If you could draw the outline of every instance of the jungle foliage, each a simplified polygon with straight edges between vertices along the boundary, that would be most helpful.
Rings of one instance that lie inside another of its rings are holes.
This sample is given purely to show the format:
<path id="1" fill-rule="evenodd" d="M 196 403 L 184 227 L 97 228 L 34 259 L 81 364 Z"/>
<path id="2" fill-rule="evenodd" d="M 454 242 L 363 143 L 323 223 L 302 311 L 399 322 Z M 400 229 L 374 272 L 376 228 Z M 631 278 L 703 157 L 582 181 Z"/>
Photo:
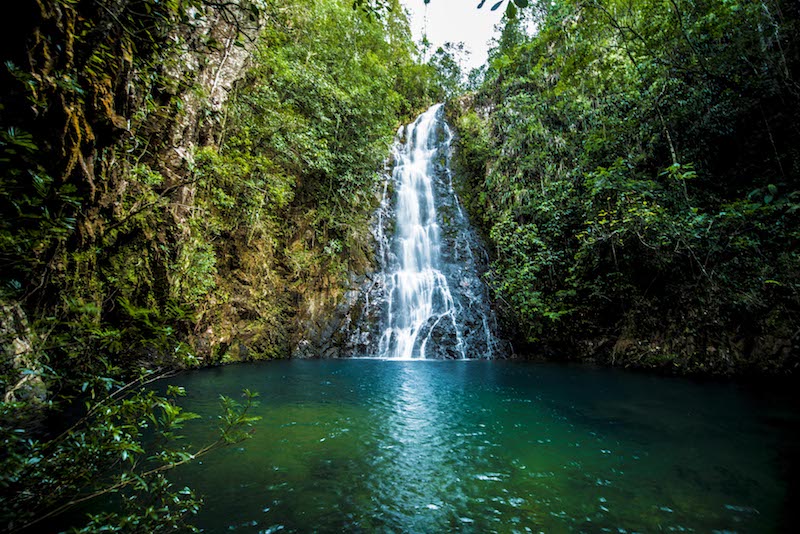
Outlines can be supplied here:
<path id="1" fill-rule="evenodd" d="M 189 490 L 170 486 L 166 471 L 222 446 L 244 440 L 253 421 L 247 414 L 254 397 L 246 391 L 244 403 L 222 398 L 219 441 L 192 449 L 180 442 L 180 428 L 194 417 L 180 409 L 178 387 L 156 394 L 150 384 L 170 370 L 241 359 L 287 357 L 307 301 L 335 302 L 350 273 L 368 268 L 368 220 L 376 203 L 374 189 L 395 128 L 439 94 L 430 66 L 418 64 L 405 17 L 395 1 L 355 3 L 350 0 L 283 1 L 255 0 L 113 0 L 107 1 L 41 0 L 25 2 L 20 15 L 3 33 L 2 100 L 0 104 L 0 306 L 2 410 L 0 414 L 0 525 L 8 531 L 54 529 L 63 516 L 83 531 L 155 532 L 188 527 L 201 499 Z M 116 513 L 85 505 L 110 497 Z M 225 83 L 229 84 L 223 106 L 216 102 Z M 237 58 L 243 58 L 243 75 L 234 73 Z"/>
<path id="2" fill-rule="evenodd" d="M 518 331 L 517 344 L 534 352 L 691 372 L 782 372 L 796 368 L 800 326 L 798 231 L 800 211 L 800 4 L 778 0 L 561 0 L 507 13 L 482 86 L 453 110 L 460 137 L 457 159 L 465 179 L 462 194 L 493 248 L 495 260 L 489 278 L 510 331 Z M 537 31 L 530 37 L 523 28 L 532 17 Z"/>

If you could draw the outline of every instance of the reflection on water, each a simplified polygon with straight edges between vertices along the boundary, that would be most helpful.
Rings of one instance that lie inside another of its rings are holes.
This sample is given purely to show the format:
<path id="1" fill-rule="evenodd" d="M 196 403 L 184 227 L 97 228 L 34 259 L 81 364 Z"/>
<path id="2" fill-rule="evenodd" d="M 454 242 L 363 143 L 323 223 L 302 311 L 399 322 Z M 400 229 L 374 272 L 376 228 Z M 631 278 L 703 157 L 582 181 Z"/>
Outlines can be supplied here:
<path id="1" fill-rule="evenodd" d="M 505 532 L 550 531 L 617 532 L 687 531 L 772 532 L 792 523 L 784 511 L 798 450 L 796 406 L 731 385 L 707 384 L 606 370 L 503 362 L 353 360 L 349 361 L 295 361 L 235 366 L 192 373 L 169 379 L 188 388 L 187 408 L 212 418 L 218 394 L 234 395 L 244 387 L 261 392 L 260 421 L 255 437 L 238 447 L 213 454 L 175 474 L 176 482 L 196 487 L 207 499 L 198 524 L 208 532 L 341 531 L 444 531 Z M 213 419 L 204 429 L 198 424 L 189 438 L 198 443 L 212 435 Z"/>
<path id="2" fill-rule="evenodd" d="M 413 519 L 419 508 L 433 505 L 440 500 L 439 493 L 443 480 L 449 474 L 440 472 L 449 452 L 442 438 L 446 431 L 447 421 L 436 416 L 443 408 L 439 403 L 439 399 L 429 382 L 429 377 L 422 368 L 409 363 L 402 365 L 387 386 L 387 395 L 371 408 L 371 416 L 377 421 L 386 421 L 377 433 L 380 437 L 378 447 L 382 453 L 373 457 L 369 467 L 370 473 L 380 475 L 370 477 L 370 487 L 389 515 L 398 518 Z M 409 516 L 407 506 L 413 502 L 413 513 Z M 438 478 L 438 484 L 431 483 Z"/>

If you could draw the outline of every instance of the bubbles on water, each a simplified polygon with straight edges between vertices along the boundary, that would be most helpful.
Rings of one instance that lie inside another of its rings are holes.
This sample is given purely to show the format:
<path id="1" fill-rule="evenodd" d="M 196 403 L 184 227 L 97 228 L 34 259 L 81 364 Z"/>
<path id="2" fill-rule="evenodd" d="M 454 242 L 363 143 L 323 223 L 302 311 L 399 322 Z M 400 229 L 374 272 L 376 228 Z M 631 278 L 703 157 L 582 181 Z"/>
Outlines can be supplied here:
<path id="1" fill-rule="evenodd" d="M 727 504 L 724 505 L 725 509 L 732 511 L 743 513 L 754 514 L 759 514 L 759 511 L 757 509 L 747 506 L 742 506 Z"/>
<path id="2" fill-rule="evenodd" d="M 513 497 L 508 499 L 508 504 L 512 506 L 517 508 L 522 506 L 525 502 L 525 499 L 517 497 Z"/>
<path id="3" fill-rule="evenodd" d="M 502 481 L 503 474 L 499 473 L 487 473 L 483 474 L 479 474 L 475 475 L 476 480 L 489 481 Z"/>

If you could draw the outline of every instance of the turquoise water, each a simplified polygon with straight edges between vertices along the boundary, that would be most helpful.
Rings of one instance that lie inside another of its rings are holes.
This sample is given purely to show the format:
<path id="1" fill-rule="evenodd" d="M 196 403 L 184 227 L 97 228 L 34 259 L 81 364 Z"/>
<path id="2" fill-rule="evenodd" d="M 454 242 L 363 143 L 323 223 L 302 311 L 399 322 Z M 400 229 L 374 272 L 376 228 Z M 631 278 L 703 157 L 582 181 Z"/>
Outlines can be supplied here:
<path id="1" fill-rule="evenodd" d="M 171 475 L 176 483 L 190 485 L 206 498 L 197 524 L 207 532 L 377 531 L 408 532 L 775 532 L 793 525 L 791 501 L 797 490 L 798 413 L 792 397 L 729 384 L 705 383 L 604 369 L 496 361 L 430 361 L 320 360 L 246 364 L 189 373 L 168 380 L 188 390 L 183 406 L 208 418 L 216 416 L 218 394 L 237 395 L 243 387 L 261 393 L 254 439 L 211 455 Z M 189 427 L 189 440 L 200 444 L 213 438 L 213 419 Z"/>

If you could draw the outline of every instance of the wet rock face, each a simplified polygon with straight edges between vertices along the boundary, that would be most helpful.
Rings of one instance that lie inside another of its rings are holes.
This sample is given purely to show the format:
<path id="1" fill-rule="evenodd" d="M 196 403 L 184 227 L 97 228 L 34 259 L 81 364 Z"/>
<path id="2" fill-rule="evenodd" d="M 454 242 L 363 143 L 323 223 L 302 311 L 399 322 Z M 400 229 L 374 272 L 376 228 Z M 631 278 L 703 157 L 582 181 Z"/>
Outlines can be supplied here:
<path id="1" fill-rule="evenodd" d="M 343 354 L 401 358 L 489 358 L 498 355 L 495 320 L 489 305 L 488 292 L 481 278 L 486 269 L 487 256 L 453 190 L 450 166 L 450 143 L 452 136 L 444 120 L 441 106 L 437 105 L 421 116 L 415 123 L 400 130 L 395 148 L 392 172 L 387 172 L 381 206 L 376 214 L 373 231 L 376 239 L 376 256 L 380 269 L 366 279 L 359 291 L 359 306 L 350 311 L 351 326 Z"/>
<path id="2" fill-rule="evenodd" d="M 369 348 L 373 342 L 375 329 L 380 319 L 380 309 L 369 305 L 369 295 L 376 294 L 374 272 L 363 275 L 350 275 L 349 288 L 336 303 L 321 303 L 318 314 L 304 318 L 299 329 L 303 335 L 293 351 L 292 358 L 337 358 L 369 355 Z"/>
<path id="3" fill-rule="evenodd" d="M 438 218 L 442 231 L 440 250 L 442 261 L 442 270 L 450 283 L 452 293 L 459 309 L 458 316 L 462 340 L 467 348 L 467 357 L 498 357 L 497 341 L 494 337 L 496 325 L 494 316 L 489 306 L 488 291 L 481 278 L 488 268 L 488 256 L 476 233 L 471 226 L 465 211 L 463 210 L 453 189 L 451 171 L 449 166 L 450 156 L 449 138 L 443 148 L 444 156 L 435 166 L 435 190 L 438 203 Z M 452 357 L 446 345 L 441 347 L 442 354 L 437 354 L 437 357 Z"/>
<path id="4" fill-rule="evenodd" d="M 496 321 L 489 305 L 488 292 L 481 278 L 488 266 L 488 258 L 453 189 L 450 165 L 450 143 L 452 136 L 443 118 L 441 106 L 435 106 L 413 124 L 399 130 L 393 156 L 384 172 L 384 182 L 380 206 L 373 218 L 374 258 L 375 271 L 351 276 L 347 290 L 334 301 L 310 306 L 320 312 L 301 319 L 303 337 L 296 345 L 293 357 L 322 358 L 361 357 L 458 359 L 463 358 L 490 358 L 502 355 L 495 337 Z M 423 171 L 424 177 L 416 176 L 412 190 L 427 198 L 419 199 L 409 193 L 408 177 L 401 168 L 405 166 Z M 427 236 L 409 248 L 409 241 L 418 238 L 420 231 Z M 410 225 L 408 217 L 415 218 Z"/>

